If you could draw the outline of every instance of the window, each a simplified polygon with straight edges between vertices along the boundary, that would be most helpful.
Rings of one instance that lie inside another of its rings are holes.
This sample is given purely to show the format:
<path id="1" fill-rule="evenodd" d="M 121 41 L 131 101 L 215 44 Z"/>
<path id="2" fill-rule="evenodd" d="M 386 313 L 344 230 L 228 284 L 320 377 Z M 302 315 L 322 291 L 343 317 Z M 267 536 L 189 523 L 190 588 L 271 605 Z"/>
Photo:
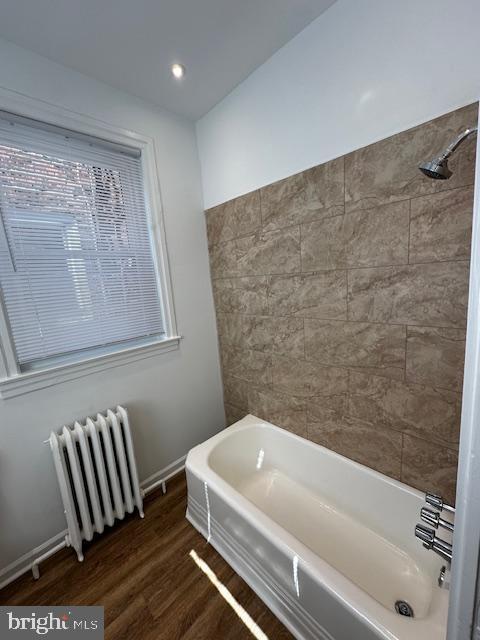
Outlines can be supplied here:
<path id="1" fill-rule="evenodd" d="M 149 229 L 140 151 L 12 116 L 0 117 L 0 281 L 4 314 L 18 373 L 32 371 L 136 346 L 164 340 L 167 336 L 159 275 Z"/>

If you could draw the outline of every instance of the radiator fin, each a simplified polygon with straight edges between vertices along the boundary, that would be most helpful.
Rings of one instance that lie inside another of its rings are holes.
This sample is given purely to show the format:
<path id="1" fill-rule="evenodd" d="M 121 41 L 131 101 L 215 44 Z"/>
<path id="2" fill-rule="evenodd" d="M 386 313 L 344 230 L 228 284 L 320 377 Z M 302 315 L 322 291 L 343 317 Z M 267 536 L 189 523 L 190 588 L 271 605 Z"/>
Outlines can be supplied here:
<path id="1" fill-rule="evenodd" d="M 113 501 L 115 508 L 115 517 L 122 519 L 124 518 L 125 512 L 118 479 L 118 476 L 110 429 L 104 417 L 99 413 L 96 418 L 99 423 L 105 451 L 106 462 L 106 466 L 109 482 L 113 496 Z"/>
<path id="2" fill-rule="evenodd" d="M 97 477 L 100 488 L 100 492 L 103 509 L 104 522 L 110 526 L 114 524 L 114 519 L 112 506 L 104 461 L 103 453 L 96 425 L 94 423 L 90 418 L 87 418 L 86 424 L 86 428 L 90 438 L 94 455 L 96 472 Z"/>
<path id="3" fill-rule="evenodd" d="M 109 410 L 107 414 L 111 422 L 117 461 L 120 469 L 120 475 L 123 497 L 123 503 L 127 512 L 132 514 L 133 510 L 133 501 L 125 453 L 124 443 L 117 418 L 113 412 Z"/>

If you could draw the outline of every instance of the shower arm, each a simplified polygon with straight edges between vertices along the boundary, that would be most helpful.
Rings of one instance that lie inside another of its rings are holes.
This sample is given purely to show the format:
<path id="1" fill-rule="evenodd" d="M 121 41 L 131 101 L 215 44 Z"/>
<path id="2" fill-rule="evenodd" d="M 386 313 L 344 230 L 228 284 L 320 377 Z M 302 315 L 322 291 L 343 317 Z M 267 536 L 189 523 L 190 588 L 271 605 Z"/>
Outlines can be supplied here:
<path id="1" fill-rule="evenodd" d="M 467 128 L 461 133 L 457 137 L 441 154 L 438 158 L 439 161 L 443 161 L 449 158 L 452 154 L 465 139 L 470 136 L 478 132 L 478 127 L 473 127 L 471 128 Z"/>

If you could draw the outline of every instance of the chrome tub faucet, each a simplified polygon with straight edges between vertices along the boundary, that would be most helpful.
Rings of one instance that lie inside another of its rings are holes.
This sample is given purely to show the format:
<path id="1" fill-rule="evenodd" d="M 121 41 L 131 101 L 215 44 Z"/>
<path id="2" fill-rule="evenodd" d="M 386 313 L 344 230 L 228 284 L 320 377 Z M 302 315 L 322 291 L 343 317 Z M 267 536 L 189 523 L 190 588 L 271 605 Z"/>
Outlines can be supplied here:
<path id="1" fill-rule="evenodd" d="M 420 514 L 422 521 L 430 525 L 436 529 L 440 527 L 452 532 L 453 532 L 454 528 L 454 524 L 447 520 L 443 519 L 438 512 L 432 510 L 427 507 L 422 507 Z"/>
<path id="2" fill-rule="evenodd" d="M 455 514 L 455 508 L 445 503 L 442 497 L 428 492 L 425 495 L 425 501 L 431 506 L 432 506 L 440 511 L 444 510 L 450 513 Z"/>
<path id="3" fill-rule="evenodd" d="M 421 540 L 425 549 L 430 549 L 434 551 L 446 560 L 451 561 L 452 557 L 452 545 L 437 537 L 434 530 L 419 524 L 417 524 L 415 528 L 415 536 Z"/>
<path id="4" fill-rule="evenodd" d="M 455 515 L 455 508 L 445 503 L 442 497 L 431 493 L 426 493 L 425 500 L 427 504 L 434 508 L 422 507 L 420 513 L 421 520 L 431 526 L 427 527 L 421 524 L 417 524 L 415 528 L 415 535 L 423 544 L 426 549 L 430 549 L 434 551 L 444 559 L 451 562 L 453 549 L 452 544 L 436 536 L 436 531 L 439 527 L 453 533 L 454 528 L 454 524 L 448 520 L 441 516 L 442 511 Z"/>

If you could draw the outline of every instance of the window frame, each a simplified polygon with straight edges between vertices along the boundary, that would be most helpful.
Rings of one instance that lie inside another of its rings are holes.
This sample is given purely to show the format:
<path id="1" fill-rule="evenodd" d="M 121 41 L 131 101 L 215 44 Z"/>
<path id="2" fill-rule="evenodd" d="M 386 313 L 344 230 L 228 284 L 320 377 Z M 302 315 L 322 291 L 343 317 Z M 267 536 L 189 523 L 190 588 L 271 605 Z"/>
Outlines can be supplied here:
<path id="1" fill-rule="evenodd" d="M 88 375 L 96 372 L 154 356 L 161 352 L 177 349 L 181 338 L 178 334 L 173 299 L 161 193 L 154 139 L 142 134 L 111 125 L 87 116 L 0 88 L 0 109 L 21 116 L 52 126 L 70 130 L 80 134 L 140 150 L 148 228 L 150 233 L 152 253 L 165 328 L 165 338 L 152 340 L 140 345 L 125 345 L 97 355 L 94 348 L 75 360 L 65 359 L 65 363 L 61 363 L 28 372 L 22 372 L 17 362 L 7 314 L 2 296 L 0 294 L 0 397 L 4 399 Z"/>

